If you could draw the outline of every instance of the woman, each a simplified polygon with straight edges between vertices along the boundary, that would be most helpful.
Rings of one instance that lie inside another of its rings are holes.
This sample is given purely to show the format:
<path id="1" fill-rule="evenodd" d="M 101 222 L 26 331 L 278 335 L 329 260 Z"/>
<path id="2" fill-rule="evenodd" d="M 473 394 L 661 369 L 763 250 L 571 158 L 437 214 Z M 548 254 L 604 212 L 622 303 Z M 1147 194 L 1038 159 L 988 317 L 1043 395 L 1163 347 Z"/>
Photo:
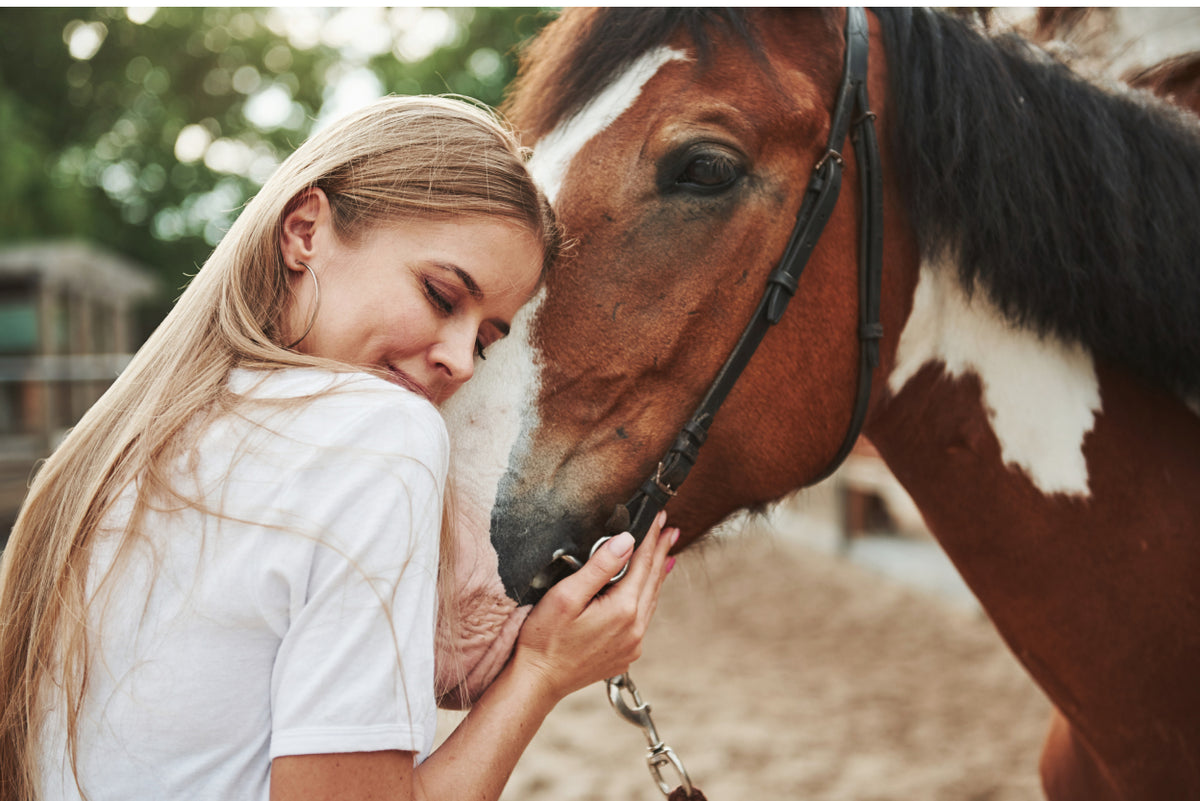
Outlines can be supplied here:
<path id="1" fill-rule="evenodd" d="M 38 472 L 0 565 L 0 799 L 123 798 L 497 798 L 517 758 L 555 702 L 581 686 L 623 671 L 636 657 L 666 571 L 672 537 L 659 520 L 635 555 L 628 534 L 612 539 L 575 575 L 558 585 L 528 617 L 509 663 L 448 740 L 433 755 L 435 616 L 453 626 L 444 490 L 449 440 L 435 407 L 467 380 L 558 254 L 561 236 L 511 134 L 486 113 L 463 102 L 436 98 L 393 98 L 376 103 L 309 140 L 283 164 L 245 211 L 133 362 Z M 607 581 L 632 559 L 627 577 L 602 595 Z"/>

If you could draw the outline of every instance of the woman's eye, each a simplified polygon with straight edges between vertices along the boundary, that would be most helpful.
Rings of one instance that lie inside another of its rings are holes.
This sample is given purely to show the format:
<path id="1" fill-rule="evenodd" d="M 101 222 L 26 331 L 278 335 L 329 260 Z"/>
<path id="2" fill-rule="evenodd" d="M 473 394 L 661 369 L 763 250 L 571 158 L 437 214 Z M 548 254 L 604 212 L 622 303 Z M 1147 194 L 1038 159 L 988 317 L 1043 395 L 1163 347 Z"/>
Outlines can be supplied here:
<path id="1" fill-rule="evenodd" d="M 431 281 L 425 279 L 423 282 L 424 291 L 431 304 L 443 314 L 449 315 L 453 310 L 453 305 L 451 301 L 437 289 Z"/>
<path id="2" fill-rule="evenodd" d="M 719 189 L 731 184 L 739 177 L 739 170 L 735 162 L 726 156 L 710 154 L 702 154 L 690 160 L 676 180 L 678 185 L 707 189 Z"/>
<path id="3" fill-rule="evenodd" d="M 475 348 L 476 354 L 479 359 L 486 361 L 486 357 L 484 352 L 485 346 L 481 340 L 477 339 L 475 344 Z"/>

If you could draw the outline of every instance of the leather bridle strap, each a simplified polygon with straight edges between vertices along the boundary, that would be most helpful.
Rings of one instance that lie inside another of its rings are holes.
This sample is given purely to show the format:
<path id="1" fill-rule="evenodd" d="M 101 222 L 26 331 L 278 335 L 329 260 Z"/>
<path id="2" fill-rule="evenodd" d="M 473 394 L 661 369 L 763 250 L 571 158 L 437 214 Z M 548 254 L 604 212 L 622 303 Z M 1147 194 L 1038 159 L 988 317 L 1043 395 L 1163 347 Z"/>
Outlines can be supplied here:
<path id="1" fill-rule="evenodd" d="M 870 40 L 865 13 L 860 7 L 847 9 L 845 66 L 832 119 L 827 149 L 815 167 L 779 266 L 769 276 L 766 289 L 754 315 L 705 396 L 651 476 L 627 503 L 617 506 L 606 527 L 611 534 L 629 530 L 640 542 L 657 514 L 674 495 L 694 465 L 714 417 L 770 327 L 779 321 L 798 287 L 800 276 L 837 202 L 844 164 L 841 152 L 850 129 L 857 158 L 863 208 L 860 229 L 859 266 L 859 327 L 860 353 L 856 401 L 844 440 L 826 467 L 810 484 L 814 484 L 831 475 L 851 451 L 864 423 L 870 399 L 873 369 L 879 364 L 879 341 L 883 335 L 880 319 L 880 290 L 882 270 L 882 174 L 873 114 L 869 106 L 866 82 Z"/>
<path id="2" fill-rule="evenodd" d="M 870 400 L 873 371 L 880 363 L 879 347 L 883 334 L 880 305 L 881 301 L 883 234 L 883 209 L 882 168 L 874 119 L 875 115 L 870 109 L 863 63 L 864 76 L 856 88 L 856 108 L 861 115 L 853 126 L 851 137 L 858 163 L 863 218 L 860 227 L 859 266 L 859 332 L 860 350 L 858 388 L 852 419 L 841 447 L 823 472 L 808 484 L 818 483 L 831 475 L 850 453 L 862 429 Z M 861 36 L 864 63 L 868 46 L 868 34 L 864 18 L 862 27 L 855 34 Z"/>

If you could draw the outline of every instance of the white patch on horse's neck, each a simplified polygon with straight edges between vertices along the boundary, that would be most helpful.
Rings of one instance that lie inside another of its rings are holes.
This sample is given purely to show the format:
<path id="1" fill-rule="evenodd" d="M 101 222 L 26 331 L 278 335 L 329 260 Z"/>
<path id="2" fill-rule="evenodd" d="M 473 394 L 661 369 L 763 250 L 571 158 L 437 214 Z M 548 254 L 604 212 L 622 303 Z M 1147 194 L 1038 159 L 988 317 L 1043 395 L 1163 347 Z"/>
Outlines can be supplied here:
<path id="1" fill-rule="evenodd" d="M 551 202 L 555 202 L 572 159 L 594 136 L 604 130 L 636 101 L 644 85 L 667 62 L 688 58 L 682 51 L 661 47 L 648 52 L 634 62 L 603 91 L 588 103 L 577 113 L 557 127 L 538 142 L 529 164 L 530 171 Z"/>
<path id="2" fill-rule="evenodd" d="M 921 269 L 911 314 L 900 337 L 896 366 L 887 380 L 894 395 L 926 364 L 941 361 L 950 377 L 972 372 L 980 378 L 983 404 L 1000 446 L 1004 464 L 1021 468 L 1042 492 L 1089 496 L 1088 469 L 1082 450 L 1084 436 L 1092 429 L 1096 413 L 1101 409 L 1098 381 L 1090 354 L 1084 348 L 1016 327 L 1001 315 L 981 289 L 967 297 L 952 265 L 925 265 Z"/>

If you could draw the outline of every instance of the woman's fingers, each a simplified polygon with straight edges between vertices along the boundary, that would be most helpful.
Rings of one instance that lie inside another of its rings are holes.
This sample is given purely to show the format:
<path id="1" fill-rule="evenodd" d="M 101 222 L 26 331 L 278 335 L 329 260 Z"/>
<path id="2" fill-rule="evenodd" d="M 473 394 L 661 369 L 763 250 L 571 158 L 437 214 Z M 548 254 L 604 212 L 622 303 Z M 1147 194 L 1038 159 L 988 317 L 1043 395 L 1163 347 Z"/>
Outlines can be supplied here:
<path id="1" fill-rule="evenodd" d="M 630 564 L 629 572 L 621 581 L 621 586 L 633 585 L 639 595 L 648 578 L 657 576 L 663 563 L 658 553 L 661 542 L 661 531 L 666 519 L 666 512 L 659 512 L 652 523 L 642 543 Z"/>
<path id="2" fill-rule="evenodd" d="M 630 532 L 623 532 L 610 538 L 594 553 L 577 573 L 562 580 L 560 592 L 567 595 L 575 607 L 581 612 L 593 598 L 608 586 L 611 580 L 628 564 L 628 569 L 614 590 L 629 593 L 640 600 L 648 583 L 660 582 L 668 543 L 664 543 L 661 531 L 666 518 L 665 512 L 660 512 L 653 522 L 642 543 L 632 555 L 634 540 Z"/>
<path id="3" fill-rule="evenodd" d="M 663 530 L 655 549 L 654 558 L 651 569 L 650 578 L 642 589 L 639 609 L 644 621 L 648 622 L 655 612 L 660 592 L 666 577 L 675 562 L 674 558 L 669 556 L 669 552 L 679 538 L 679 528 L 668 528 Z"/>
<path id="4" fill-rule="evenodd" d="M 566 577 L 550 590 L 529 615 L 518 640 L 520 662 L 536 668 L 556 693 L 564 694 L 601 679 L 622 672 L 637 659 L 667 571 L 668 553 L 677 530 L 662 531 L 665 518 L 659 515 L 635 553 L 633 536 L 624 532 L 605 542 L 575 574 Z M 628 563 L 628 572 L 616 585 L 608 583 Z"/>
<path id="5" fill-rule="evenodd" d="M 611 579 L 616 576 L 629 561 L 635 544 L 633 536 L 626 532 L 614 536 L 597 549 L 577 573 L 562 580 L 556 589 L 568 595 L 578 612 L 582 611 L 596 594 L 606 587 Z"/>

